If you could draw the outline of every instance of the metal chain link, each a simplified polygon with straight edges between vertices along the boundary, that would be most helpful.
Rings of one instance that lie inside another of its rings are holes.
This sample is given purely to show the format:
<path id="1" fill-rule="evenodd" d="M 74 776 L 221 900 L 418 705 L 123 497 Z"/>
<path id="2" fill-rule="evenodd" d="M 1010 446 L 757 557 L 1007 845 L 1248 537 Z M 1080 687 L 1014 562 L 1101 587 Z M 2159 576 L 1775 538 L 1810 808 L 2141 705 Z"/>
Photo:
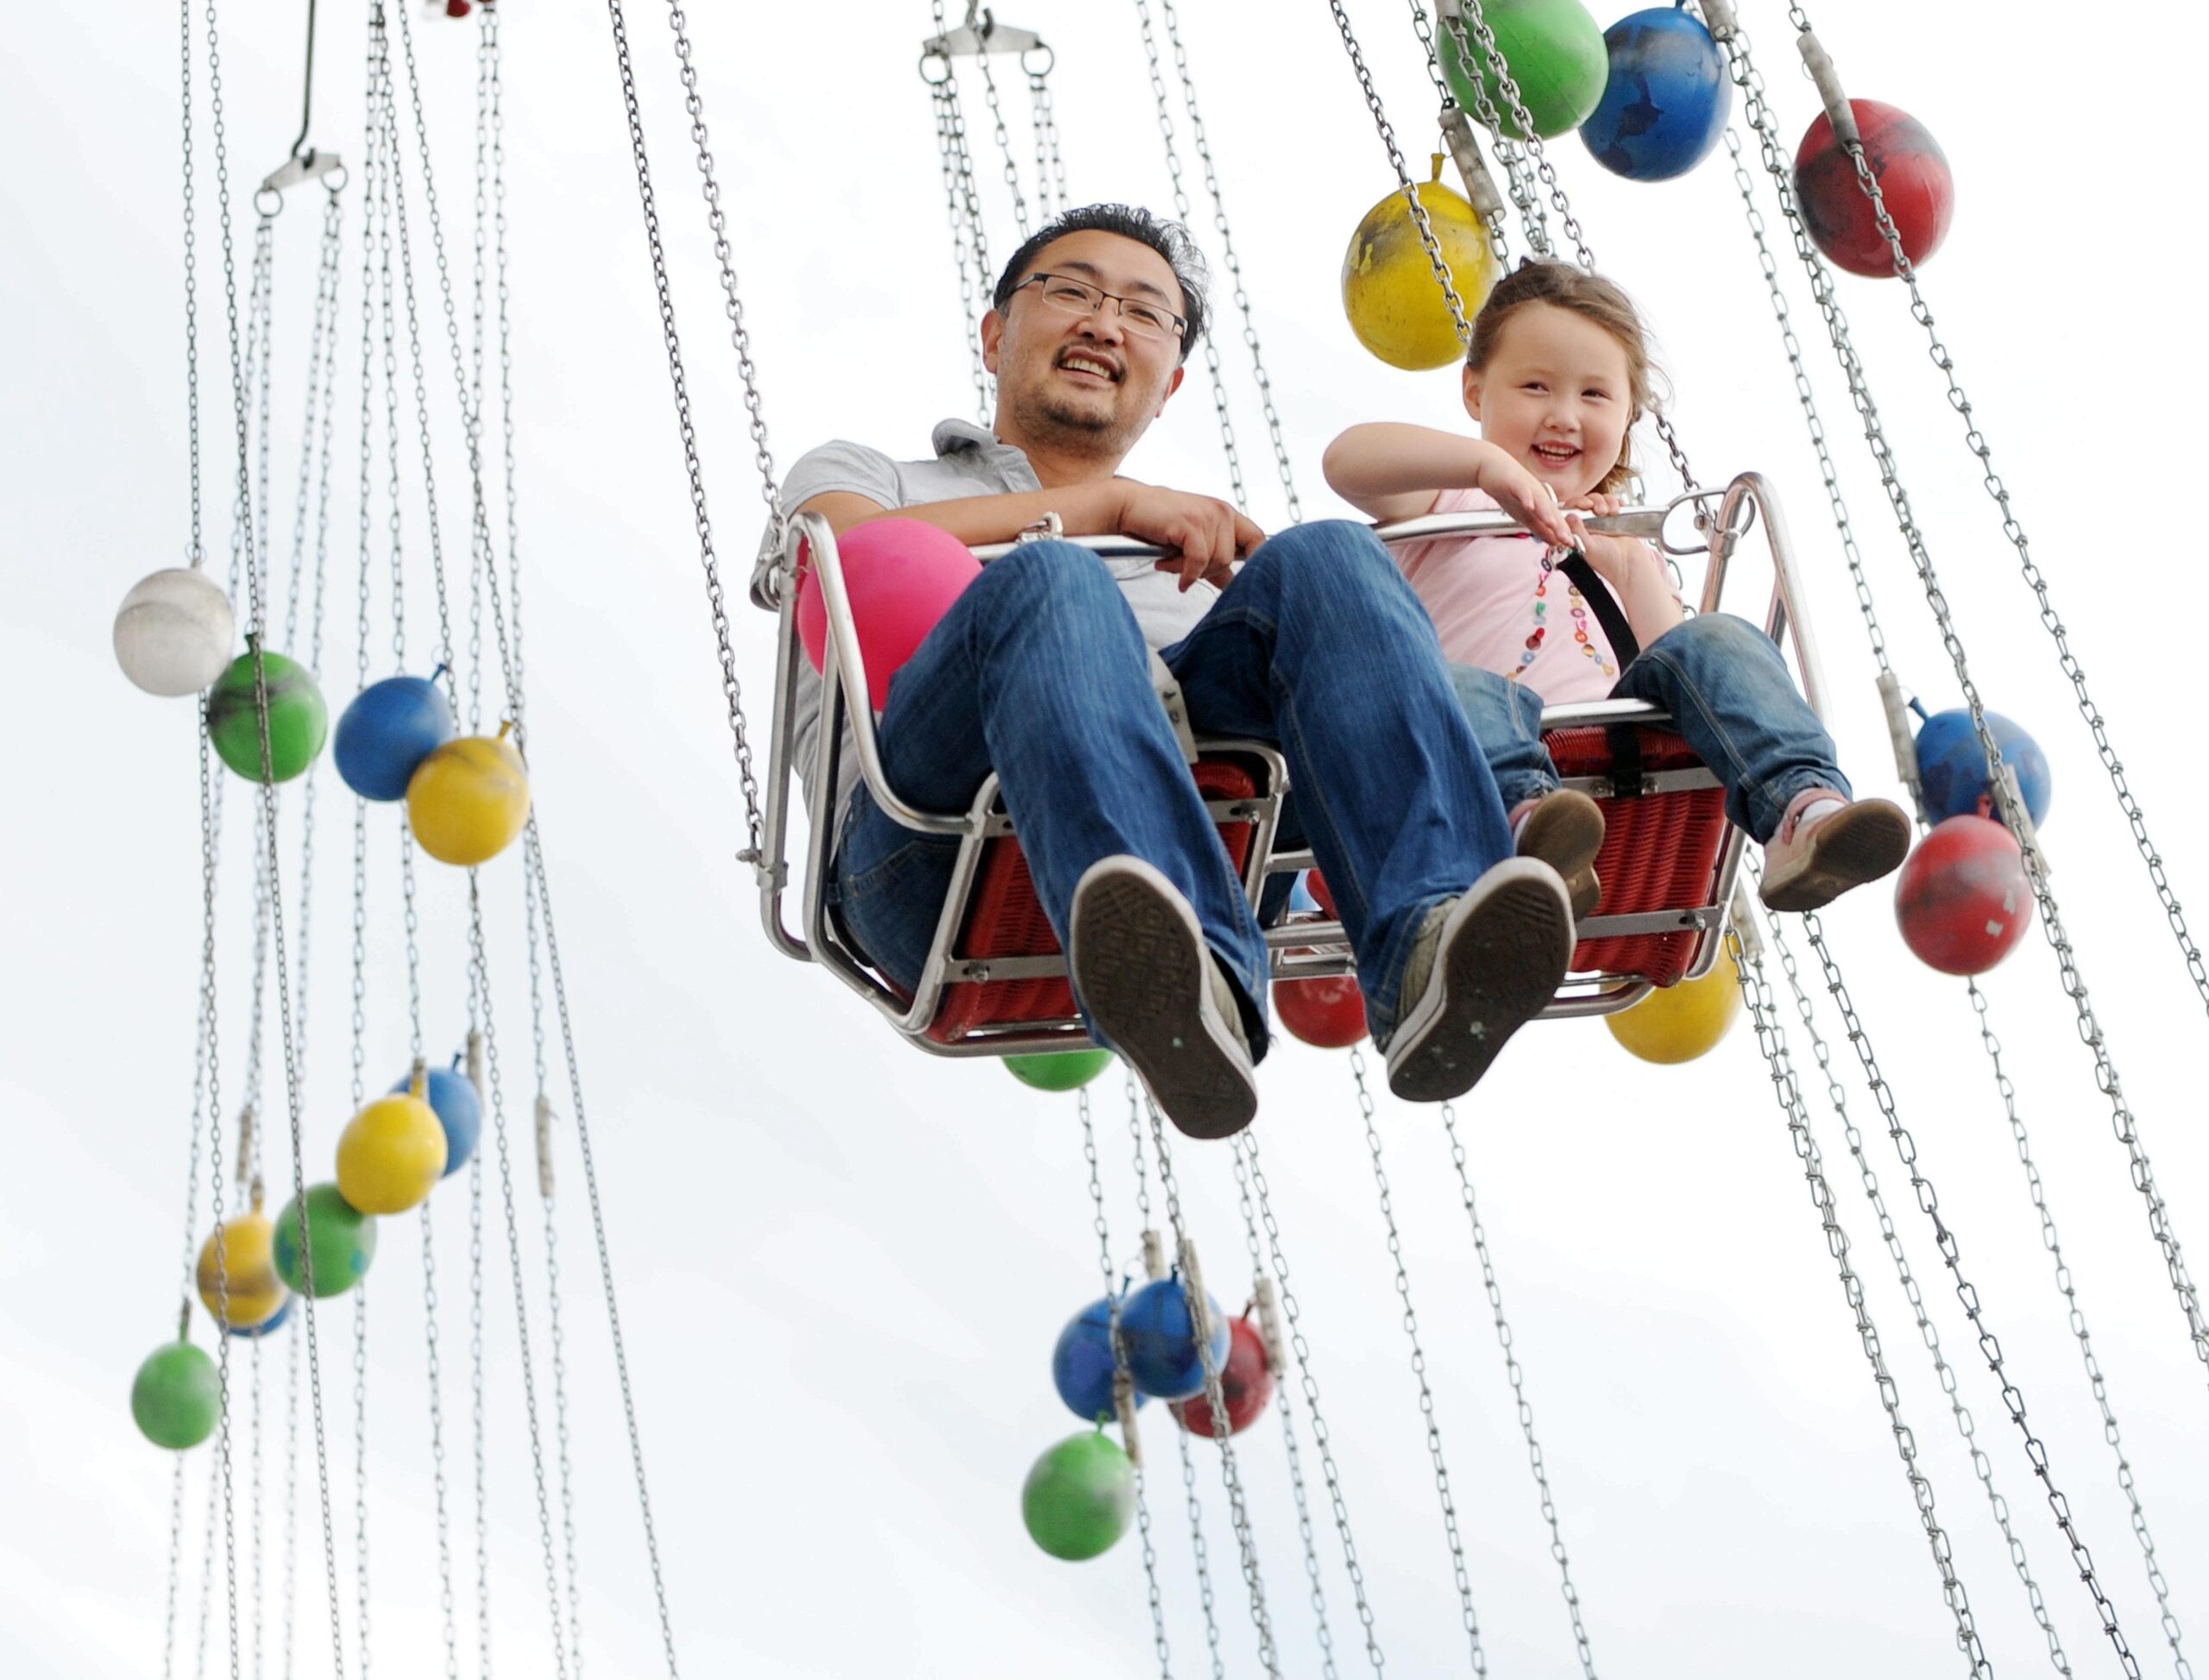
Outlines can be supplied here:
<path id="1" fill-rule="evenodd" d="M 1331 9 L 1370 115 L 1388 157 L 1433 275 L 1442 290 L 1460 344 L 1470 343 L 1471 325 L 1425 205 L 1420 199 L 1342 0 L 1328 0 Z"/>
<path id="2" fill-rule="evenodd" d="M 459 1641 L 445 1459 L 441 1362 L 437 1315 L 438 1305 L 432 1218 L 426 1202 L 419 1211 L 424 1286 L 425 1369 L 441 1629 L 445 1649 L 445 1669 L 448 1680 L 459 1680 Z"/>
<path id="3" fill-rule="evenodd" d="M 1745 38 L 1735 33 L 1724 43 L 1733 79 L 1745 95 L 1745 115 L 1759 138 L 1760 155 L 1823 317 L 1889 502 L 1969 709 L 1992 777 L 2001 758 L 1945 595 L 1900 476 L 1880 416 L 1835 291 L 1832 275 L 1811 242 L 1793 195 L 1790 162 L 1783 148 Z M 2119 1079 L 2036 848 L 2023 846 L 2024 867 L 2040 912 L 2044 937 L 2057 957 L 2061 987 L 2074 1004 L 2076 1029 L 2095 1060 L 2095 1082 L 2110 1103 L 2113 1133 L 2127 1152 L 2131 1180 L 2145 1202 L 2150 1230 L 2184 1314 L 2196 1356 L 2209 1366 L 2209 1326 Z M 2016 830 L 2023 821 L 1997 775 L 1995 781 L 2003 821 Z"/>
<path id="4" fill-rule="evenodd" d="M 2115 1608 L 2099 1582 L 2089 1551 L 2073 1522 L 2067 1500 L 2055 1481 L 2049 1452 L 2029 1424 L 2023 1392 L 2008 1372 L 1998 1337 L 1984 1319 L 1979 1291 L 1963 1272 L 1959 1240 L 1953 1227 L 1941 1213 L 1936 1189 L 1919 1162 L 1913 1137 L 1900 1121 L 1893 1093 L 1885 1079 L 1841 970 L 1826 941 L 1818 916 L 1808 912 L 1803 918 L 1805 936 L 1819 960 L 1824 979 L 1902 1164 L 1908 1173 L 1918 1205 L 1932 1225 L 1936 1245 L 1953 1280 L 1957 1297 L 1977 1336 L 1980 1352 L 2000 1388 L 2003 1403 L 2020 1434 L 2029 1462 L 2042 1486 L 2051 1512 L 2124 1671 L 2136 1680 L 2140 1670 L 2118 1622 Z"/>
<path id="5" fill-rule="evenodd" d="M 488 1531 L 487 1419 L 484 1331 L 483 1156 L 480 1147 L 469 1164 L 469 1341 L 474 1523 L 475 1546 L 476 1671 L 484 1680 L 492 1674 L 491 1597 Z"/>
<path id="6" fill-rule="evenodd" d="M 1958 375 L 1954 357 L 1942 338 L 1879 182 L 1879 173 L 1860 142 L 1843 145 L 1894 263 L 1895 277 L 1903 282 L 1910 299 L 1910 312 L 1927 335 L 1929 358 L 1942 376 L 1948 401 L 1963 424 L 1966 445 L 1979 464 L 1982 487 L 2000 512 L 2003 533 L 2017 551 L 2021 576 L 2037 602 L 2039 620 L 2055 645 L 2060 667 L 2072 687 L 2078 711 L 2086 723 L 2198 995 L 2209 1008 L 2209 966 L 2192 936 L 2182 910 L 2109 735 L 2105 720 L 2087 686 L 2085 671 L 2070 647 L 2069 632 L 2054 606 L 2047 579 L 2032 556 L 2030 539 L 1993 461 L 1992 449 Z M 1799 31 L 1809 32 L 1810 22 L 1801 6 L 1790 6 L 1790 16 Z"/>
<path id="7" fill-rule="evenodd" d="M 1293 1503 L 1296 1511 L 1300 1549 L 1309 1587 L 1323 1680 L 1337 1680 L 1337 1671 L 1316 1538 L 1285 1371 L 1276 1369 L 1274 1373 L 1275 1410 L 1280 1419 Z M 1232 1160 L 1254 1287 L 1264 1287 L 1267 1282 L 1257 1218 L 1248 1165 L 1240 1149 L 1236 1149 Z M 1269 1341 L 1268 1359 L 1274 1350 Z"/>
<path id="8" fill-rule="evenodd" d="M 1256 1137 L 1246 1129 L 1231 1141 L 1239 1162 L 1247 1171 L 1267 1241 L 1268 1255 L 1322 1469 L 1345 1568 L 1363 1631 L 1369 1663 L 1376 1677 L 1383 1672 L 1385 1659 L 1378 1641 L 1376 1620 L 1367 1594 L 1364 1573 L 1357 1554 L 1338 1469 L 1294 1290 Z"/>
<path id="9" fill-rule="evenodd" d="M 1561 1590 L 1567 1606 L 1577 1655 L 1587 1680 L 1596 1680 L 1593 1654 L 1546 1471 L 1544 1455 L 1535 1432 L 1532 1409 L 1525 1392 L 1523 1369 L 1515 1352 L 1514 1339 L 1504 1310 L 1498 1279 L 1470 1173 L 1467 1154 L 1458 1133 L 1453 1104 L 1443 1103 L 1441 1114 L 1487 1298 L 1539 1495 L 1541 1512 L 1551 1537 L 1550 1553 L 1559 1571 Z"/>
<path id="10" fill-rule="evenodd" d="M 986 53 L 977 56 L 977 66 L 984 83 L 985 101 L 992 120 L 995 142 L 1002 159 L 1002 173 L 1010 198 L 1016 228 L 1023 241 L 1030 231 L 1029 211 L 993 72 Z"/>
<path id="11" fill-rule="evenodd" d="M 1762 955 L 1746 953 L 1737 928 L 1728 921 L 1725 934 L 1759 1046 L 1766 1062 L 1776 1101 L 1783 1112 L 1847 1303 L 1942 1584 L 1942 1594 L 1955 1623 L 1958 1648 L 1966 1655 L 1974 1680 L 1991 1680 L 1993 1671 L 1976 1628 L 1963 1582 L 1956 1571 L 1951 1543 L 1937 1518 L 1933 1485 L 1918 1463 L 1914 1435 L 1902 1416 L 1899 1387 L 1889 1372 L 1863 1286 L 1850 1261 L 1851 1245 L 1840 1217 L 1789 1053 L 1785 1035 L 1764 968 Z"/>
<path id="12" fill-rule="evenodd" d="M 1420 44 L 1425 66 L 1440 104 L 1439 123 L 1446 126 L 1449 118 L 1462 110 L 1441 68 L 1432 21 L 1422 0 L 1408 0 L 1413 30 Z M 1548 250 L 1546 227 L 1539 205 L 1528 188 L 1522 170 L 1509 168 L 1510 197 L 1528 224 L 1530 246 L 1539 254 Z M 1482 216 L 1491 251 L 1500 265 L 1507 262 L 1509 253 L 1507 219 L 1499 205 Z M 1503 157 L 1503 144 L 1490 124 L 1491 142 L 1500 160 Z M 1532 236 L 1539 223 L 1540 238 Z"/>
<path id="13" fill-rule="evenodd" d="M 1185 227 L 1193 220 L 1193 207 L 1186 188 L 1158 46 L 1155 36 L 1149 0 L 1134 0 L 1155 109 L 1156 125 L 1161 138 L 1176 217 Z M 1237 507 L 1248 510 L 1249 500 L 1228 399 L 1222 361 L 1213 336 L 1206 334 L 1201 346 L 1233 500 Z"/>
<path id="14" fill-rule="evenodd" d="M 956 111 L 956 92 L 948 80 L 929 86 L 935 122 L 940 163 L 960 291 L 960 334 L 967 348 L 978 423 L 987 425 L 991 416 L 991 381 L 976 326 L 979 316 L 974 273 L 970 259 L 968 225 L 963 212 L 959 189 L 959 171 L 952 125 Z"/>
<path id="15" fill-rule="evenodd" d="M 294 1680 L 297 1589 L 297 1509 L 300 1337 L 286 1336 L 285 1508 L 281 1609 L 282 1680 Z"/>
<path id="16" fill-rule="evenodd" d="M 1108 1330 L 1114 1355 L 1116 1377 L 1127 1368 L 1119 1322 L 1126 1287 L 1116 1275 L 1101 1180 L 1092 1109 L 1086 1086 L 1076 1092 L 1088 1187 L 1092 1207 L 1092 1225 L 1098 1241 L 1100 1269 L 1110 1313 Z M 1138 1456 L 1130 1454 L 1148 1606 L 1161 1680 L 1171 1680 L 1171 1660 L 1146 1492 L 1144 1468 Z"/>
<path id="17" fill-rule="evenodd" d="M 745 861 L 762 862 L 763 821 L 758 789 L 697 442 L 621 0 L 607 1 L 633 163 L 637 178 L 695 527 L 746 817 Z M 763 492 L 777 531 L 784 520 L 732 266 L 723 262 L 724 280 Z M 700 170 L 709 189 L 710 217 L 716 228 L 716 256 L 728 249 L 701 115 L 694 115 L 693 133 L 699 142 Z M 670 7 L 670 22 L 676 28 L 678 58 L 689 72 L 689 48 L 677 9 Z M 690 74 L 689 104 L 695 106 L 695 74 Z"/>
<path id="18" fill-rule="evenodd" d="M 1402 1306 L 1400 1322 L 1411 1346 L 1411 1367 L 1416 1380 L 1427 1449 L 1429 1454 L 1474 1673 L 1486 1675 L 1487 1664 L 1457 1515 L 1423 1350 L 1375 1119 L 1375 1107 L 1366 1081 L 1366 1066 L 1361 1052 L 1351 1050 L 1350 1062 L 1387 1237 L 1387 1247 L 1394 1271 L 1394 1288 Z"/>
<path id="19" fill-rule="evenodd" d="M 367 1465 L 368 1280 L 360 1279 L 349 1292 L 353 1315 L 353 1378 L 355 1467 L 355 1539 L 359 1672 L 365 1678 L 370 1673 L 370 1557 Z"/>
<path id="20" fill-rule="evenodd" d="M 186 386 L 189 519 L 186 560 L 195 569 L 204 567 L 202 477 L 198 324 L 196 197 L 192 51 L 195 22 L 192 0 L 180 0 L 182 242 Z"/>
<path id="21" fill-rule="evenodd" d="M 1826 1088 L 1829 1104 L 1843 1129 L 1846 1144 L 1934 1369 L 2015 1570 L 2024 1589 L 2035 1623 L 2040 1627 L 2055 1671 L 2068 1676 L 2072 1671 L 2039 1587 L 2031 1572 L 2026 1548 L 2011 1525 L 2008 1503 L 1996 1485 L 1991 1461 L 1977 1438 L 1975 1420 L 1960 1398 L 1957 1376 L 1948 1361 L 1875 1173 L 1865 1155 L 1862 1135 L 1847 1107 L 1847 1095 L 1833 1067 L 1829 1048 L 1818 1025 L 1781 917 L 1767 915 L 1765 935 L 1778 960 Z"/>

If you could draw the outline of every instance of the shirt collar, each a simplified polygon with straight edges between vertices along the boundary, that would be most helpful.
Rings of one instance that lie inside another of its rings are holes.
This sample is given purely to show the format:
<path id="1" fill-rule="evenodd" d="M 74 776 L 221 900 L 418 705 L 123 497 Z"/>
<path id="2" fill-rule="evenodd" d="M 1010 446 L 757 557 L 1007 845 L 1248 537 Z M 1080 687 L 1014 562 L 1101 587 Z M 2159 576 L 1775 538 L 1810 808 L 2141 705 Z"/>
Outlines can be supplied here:
<path id="1" fill-rule="evenodd" d="M 1032 486 L 1039 482 L 1023 449 L 1002 442 L 989 430 L 964 418 L 952 418 L 940 422 L 932 431 L 931 442 L 938 459 L 947 460 L 961 455 L 972 455 L 979 461 L 997 467 L 1010 479 L 1023 479 Z"/>

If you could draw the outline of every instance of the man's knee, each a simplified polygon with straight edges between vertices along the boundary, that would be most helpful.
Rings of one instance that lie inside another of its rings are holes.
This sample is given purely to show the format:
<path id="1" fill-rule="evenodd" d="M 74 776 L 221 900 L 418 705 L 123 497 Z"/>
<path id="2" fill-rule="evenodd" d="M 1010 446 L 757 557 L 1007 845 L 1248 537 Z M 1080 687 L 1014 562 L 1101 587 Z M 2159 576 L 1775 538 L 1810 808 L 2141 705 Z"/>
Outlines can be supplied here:
<path id="1" fill-rule="evenodd" d="M 1337 519 L 1312 522 L 1290 528 L 1271 538 L 1256 551 L 1246 569 L 1263 568 L 1276 571 L 1285 586 L 1331 598 L 1346 598 L 1379 592 L 1391 595 L 1407 589 L 1389 554 L 1368 527 L 1355 521 Z"/>
<path id="2" fill-rule="evenodd" d="M 1119 590 L 1110 569 L 1092 551 L 1065 541 L 1042 540 L 1017 544 L 1004 555 L 986 565 L 965 593 L 979 610 L 1018 613 L 1055 608 L 1065 610 L 1120 601 Z"/>

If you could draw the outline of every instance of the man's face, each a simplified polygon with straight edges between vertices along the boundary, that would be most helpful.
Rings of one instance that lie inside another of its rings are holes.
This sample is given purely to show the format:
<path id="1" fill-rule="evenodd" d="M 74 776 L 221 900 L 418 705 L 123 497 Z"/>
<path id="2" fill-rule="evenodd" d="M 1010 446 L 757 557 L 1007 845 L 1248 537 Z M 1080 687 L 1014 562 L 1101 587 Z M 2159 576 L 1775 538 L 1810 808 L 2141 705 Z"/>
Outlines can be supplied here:
<path id="1" fill-rule="evenodd" d="M 1095 311 L 1073 312 L 1056 305 L 1037 284 L 1016 291 L 1003 311 L 991 310 L 981 325 L 985 362 L 998 379 L 1000 430 L 1023 439 L 1121 456 L 1131 448 L 1181 381 L 1180 338 L 1136 333 L 1111 299 Z M 1042 249 L 1020 280 L 1042 273 L 1084 281 L 1111 293 L 1186 315 L 1186 299 L 1166 258 L 1138 241 L 1101 230 L 1084 230 L 1065 236 Z"/>

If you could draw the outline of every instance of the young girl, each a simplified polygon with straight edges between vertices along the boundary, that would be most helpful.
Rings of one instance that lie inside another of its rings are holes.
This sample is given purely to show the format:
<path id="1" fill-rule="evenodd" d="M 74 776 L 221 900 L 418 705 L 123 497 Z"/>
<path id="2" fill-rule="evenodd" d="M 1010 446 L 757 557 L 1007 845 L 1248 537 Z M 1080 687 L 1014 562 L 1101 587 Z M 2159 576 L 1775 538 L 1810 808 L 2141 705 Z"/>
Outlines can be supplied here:
<path id="1" fill-rule="evenodd" d="M 1629 474 L 1628 433 L 1651 403 L 1651 363 L 1633 303 L 1616 286 L 1560 261 L 1528 261 L 1500 282 L 1477 316 L 1463 376 L 1465 408 L 1482 429 L 1480 439 L 1390 422 L 1355 425 L 1334 440 L 1324 460 L 1329 484 L 1375 519 L 1386 522 L 1432 513 L 1501 509 L 1533 535 L 1432 539 L 1395 545 L 1393 555 L 1432 617 L 1476 735 L 1490 761 L 1523 854 L 1542 857 L 1566 878 L 1577 915 L 1587 915 L 1601 894 L 1592 867 L 1604 830 L 1599 807 L 1583 795 L 1563 790 L 1539 733 L 1542 706 L 1620 696 L 1658 703 L 1726 787 L 1728 815 L 1765 847 L 1762 899 L 1776 910 L 1809 910 L 1898 866 L 1909 849 L 1911 826 L 1903 810 L 1886 800 L 1853 801 L 1828 736 L 1797 691 L 1775 645 L 1752 624 L 1726 614 L 1686 617 L 1659 554 L 1638 539 L 1589 532 L 1581 515 L 1614 514 Z"/>

